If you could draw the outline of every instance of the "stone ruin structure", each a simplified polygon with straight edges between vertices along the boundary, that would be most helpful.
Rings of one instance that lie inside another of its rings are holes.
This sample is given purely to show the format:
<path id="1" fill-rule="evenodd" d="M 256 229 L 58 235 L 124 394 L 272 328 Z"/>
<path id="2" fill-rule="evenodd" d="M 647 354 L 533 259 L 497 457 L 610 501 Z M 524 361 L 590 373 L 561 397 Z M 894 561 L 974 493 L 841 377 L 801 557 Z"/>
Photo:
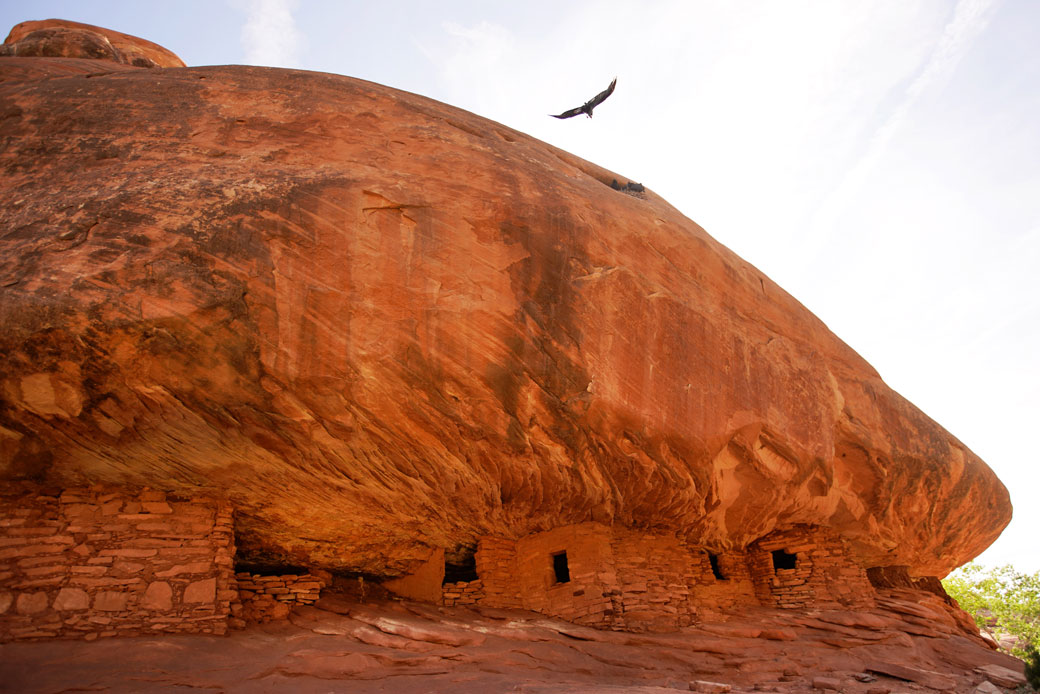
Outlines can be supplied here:
<path id="1" fill-rule="evenodd" d="M 194 632 L 223 634 L 227 629 L 231 603 L 239 598 L 233 568 L 234 551 L 231 506 L 225 502 L 212 499 L 173 500 L 160 491 L 145 490 L 134 494 L 85 488 L 51 492 L 27 489 L 18 495 L 2 494 L 0 505 L 0 640 L 66 637 L 98 638 L 126 634 Z"/>
<path id="2" fill-rule="evenodd" d="M 769 535 L 742 550 L 718 553 L 692 546 L 674 536 L 610 527 L 593 522 L 564 527 L 514 540 L 498 537 L 482 538 L 474 555 L 476 579 L 446 584 L 441 599 L 445 605 L 475 604 L 529 609 L 588 626 L 635 631 L 674 631 L 717 611 L 750 606 L 793 608 L 836 606 L 859 608 L 872 606 L 874 591 L 864 570 L 851 559 L 840 538 L 820 527 L 801 527 Z M 403 584 L 397 590 L 407 595 L 413 584 Z M 421 574 L 428 581 L 438 578 L 432 572 Z"/>
<path id="3" fill-rule="evenodd" d="M 234 571 L 234 547 L 231 505 L 222 500 L 199 498 L 179 500 L 160 491 L 144 490 L 134 493 L 97 487 L 48 492 L 23 483 L 17 493 L 0 496 L 0 636 L 5 640 L 74 637 L 90 639 L 107 636 L 186 632 L 223 634 L 229 627 L 286 616 L 293 604 L 313 604 L 333 579 L 321 569 L 305 575 L 268 575 Z M 668 535 L 585 522 L 513 539 L 499 536 L 482 537 L 463 567 L 446 564 L 443 550 L 437 551 L 411 575 L 386 581 L 385 587 L 401 596 L 445 604 L 527 609 L 587 626 L 630 631 L 675 631 L 717 611 L 750 606 L 793 608 L 836 606 L 859 608 L 872 606 L 874 591 L 863 568 L 850 557 L 840 537 L 822 528 L 805 526 L 771 534 L 742 550 L 716 554 Z M 472 571 L 472 580 L 447 582 L 446 571 Z"/>
<path id="4" fill-rule="evenodd" d="M 792 297 L 651 191 L 627 196 L 609 185 L 624 178 L 497 123 L 428 99 L 348 77 L 242 66 L 189 68 L 162 47 L 109 30 L 53 20 L 15 26 L 0 52 L 0 230 L 0 639 L 95 638 L 134 633 L 221 632 L 246 618 L 264 620 L 316 599 L 335 574 L 374 581 L 403 596 L 449 605 L 514 606 L 609 630 L 668 631 L 743 605 L 794 609 L 872 604 L 874 576 L 929 584 L 987 548 L 1011 518 L 1007 491 L 983 461 L 884 383 L 873 369 Z"/>

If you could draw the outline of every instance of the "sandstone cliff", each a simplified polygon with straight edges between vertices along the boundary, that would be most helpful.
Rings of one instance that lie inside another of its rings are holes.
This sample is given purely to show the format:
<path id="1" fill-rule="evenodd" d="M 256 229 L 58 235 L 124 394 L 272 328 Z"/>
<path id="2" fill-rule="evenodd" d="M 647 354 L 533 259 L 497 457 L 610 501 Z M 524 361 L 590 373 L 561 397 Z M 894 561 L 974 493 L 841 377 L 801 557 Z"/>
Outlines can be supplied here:
<path id="1" fill-rule="evenodd" d="M 405 573 L 437 547 L 452 553 L 491 532 L 514 537 L 583 520 L 678 534 L 688 542 L 718 551 L 743 547 L 774 530 L 805 524 L 829 527 L 844 539 L 861 567 L 908 565 L 912 574 L 940 576 L 984 550 L 1011 519 L 1009 494 L 988 467 L 954 437 L 886 386 L 871 367 L 787 293 L 649 190 L 633 196 L 610 188 L 621 177 L 499 124 L 432 100 L 343 76 L 255 67 L 179 68 L 180 60 L 141 49 L 145 69 L 115 32 L 101 31 L 115 53 L 92 56 L 92 28 L 72 27 L 86 50 L 32 50 L 48 38 L 28 23 L 13 31 L 0 60 L 0 188 L 0 477 L 72 484 L 99 482 L 145 485 L 175 493 L 218 492 L 234 502 L 240 556 L 386 576 Z"/>

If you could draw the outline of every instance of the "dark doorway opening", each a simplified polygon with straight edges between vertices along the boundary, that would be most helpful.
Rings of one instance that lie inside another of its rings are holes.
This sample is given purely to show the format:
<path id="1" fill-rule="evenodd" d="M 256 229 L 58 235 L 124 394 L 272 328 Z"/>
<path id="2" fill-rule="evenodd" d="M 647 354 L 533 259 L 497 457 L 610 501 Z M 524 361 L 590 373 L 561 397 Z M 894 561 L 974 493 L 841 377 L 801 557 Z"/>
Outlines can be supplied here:
<path id="1" fill-rule="evenodd" d="M 722 572 L 720 567 L 718 554 L 708 553 L 708 557 L 710 566 L 715 579 L 720 580 L 726 580 L 725 576 Z"/>
<path id="2" fill-rule="evenodd" d="M 570 581 L 568 561 L 566 551 L 552 554 L 553 567 L 556 583 L 566 583 Z"/>
<path id="3" fill-rule="evenodd" d="M 475 556 L 475 549 L 463 549 L 450 556 L 445 558 L 445 568 L 443 584 L 462 582 L 470 582 L 478 579 Z"/>
<path id="4" fill-rule="evenodd" d="M 772 553 L 772 559 L 774 571 L 782 570 L 795 569 L 797 564 L 797 554 L 788 553 L 784 550 L 774 550 Z"/>

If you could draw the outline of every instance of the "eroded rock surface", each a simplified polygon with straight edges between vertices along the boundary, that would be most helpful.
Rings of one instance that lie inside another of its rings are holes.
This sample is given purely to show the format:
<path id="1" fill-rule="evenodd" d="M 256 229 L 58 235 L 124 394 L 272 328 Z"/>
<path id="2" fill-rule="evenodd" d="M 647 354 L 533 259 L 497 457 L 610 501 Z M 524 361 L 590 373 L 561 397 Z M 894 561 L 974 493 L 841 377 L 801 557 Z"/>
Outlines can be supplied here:
<path id="1" fill-rule="evenodd" d="M 0 50 L 0 56 L 44 57 L 101 60 L 138 67 L 185 67 L 183 61 L 170 51 L 152 42 L 105 28 L 66 20 L 51 19 L 23 22 L 13 27 Z"/>
<path id="2" fill-rule="evenodd" d="M 73 642 L 0 644 L 0 678 L 17 692 L 39 694 L 86 690 L 100 692 L 208 690 L 231 692 L 384 692 L 388 691 L 578 693 L 716 691 L 801 693 L 826 689 L 854 694 L 917 692 L 971 692 L 988 682 L 1013 688 L 1023 681 L 1021 661 L 988 649 L 977 636 L 962 631 L 953 610 L 933 596 L 916 590 L 883 593 L 883 606 L 873 610 L 818 611 L 809 616 L 768 609 L 753 610 L 670 635 L 622 634 L 581 627 L 520 610 L 440 608 L 420 603 L 354 600 L 335 593 L 321 599 L 315 607 L 296 607 L 288 621 L 250 627 L 220 639 L 202 635 Z M 908 614 L 927 616 L 921 623 L 906 620 Z"/>
<path id="3" fill-rule="evenodd" d="M 141 485 L 187 494 L 219 492 L 234 502 L 240 557 L 387 576 L 406 574 L 439 548 L 452 552 L 487 534 L 515 537 L 584 520 L 673 533 L 715 551 L 745 547 L 773 530 L 812 524 L 838 532 L 862 568 L 907 566 L 908 576 L 941 576 L 986 548 L 1010 520 L 1008 493 L 988 467 L 950 434 L 886 386 L 874 370 L 794 299 L 647 188 L 636 197 L 610 188 L 621 177 L 496 123 L 422 97 L 343 76 L 254 67 L 143 69 L 66 50 L 56 59 L 20 49 L 39 32 L 73 28 L 17 26 L 0 61 L 0 231 L 0 477 L 69 485 L 93 482 Z M 136 38 L 131 45 L 157 66 L 179 64 L 145 50 Z M 100 32 L 118 53 L 133 54 L 112 32 Z"/>

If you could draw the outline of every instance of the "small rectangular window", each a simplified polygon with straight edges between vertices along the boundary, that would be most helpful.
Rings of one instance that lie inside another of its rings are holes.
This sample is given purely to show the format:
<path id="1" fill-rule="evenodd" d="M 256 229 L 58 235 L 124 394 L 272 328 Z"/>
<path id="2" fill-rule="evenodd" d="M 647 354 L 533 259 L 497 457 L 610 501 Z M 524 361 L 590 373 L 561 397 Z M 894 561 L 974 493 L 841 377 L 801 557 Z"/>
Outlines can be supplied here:
<path id="1" fill-rule="evenodd" d="M 774 571 L 789 569 L 795 569 L 797 562 L 797 554 L 788 553 L 784 550 L 774 550 L 772 553 L 772 559 Z"/>
<path id="2" fill-rule="evenodd" d="M 566 583 L 570 581 L 568 562 L 566 551 L 552 554 L 553 567 L 556 583 Z"/>
<path id="3" fill-rule="evenodd" d="M 726 580 L 726 578 L 722 572 L 720 567 L 718 554 L 708 553 L 709 562 L 713 574 L 716 580 Z"/>

